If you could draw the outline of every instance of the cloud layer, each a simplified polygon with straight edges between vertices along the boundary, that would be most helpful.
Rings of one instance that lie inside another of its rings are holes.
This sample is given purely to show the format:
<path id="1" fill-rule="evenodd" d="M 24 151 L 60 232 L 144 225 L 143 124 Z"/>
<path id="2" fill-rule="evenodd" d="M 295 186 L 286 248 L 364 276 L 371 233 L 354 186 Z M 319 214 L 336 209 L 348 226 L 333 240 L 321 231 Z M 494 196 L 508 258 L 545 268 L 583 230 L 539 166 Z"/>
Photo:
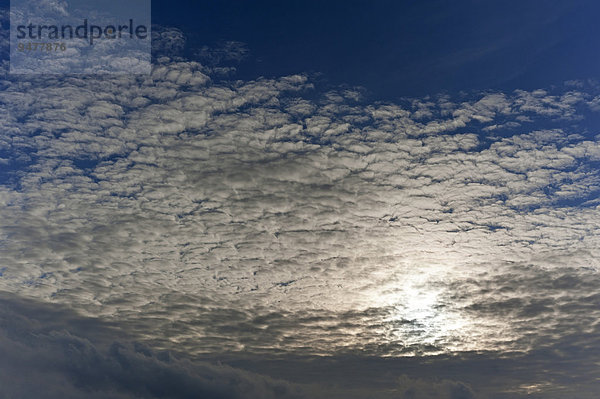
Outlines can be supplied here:
<path id="1" fill-rule="evenodd" d="M 80 313 L 114 323 L 158 350 L 172 349 L 198 356 L 222 353 L 398 356 L 483 351 L 515 351 L 531 354 L 560 353 L 567 337 L 576 337 L 574 351 L 593 348 L 599 315 L 598 296 L 600 141 L 593 128 L 600 102 L 600 89 L 576 81 L 555 89 L 406 99 L 401 103 L 367 103 L 356 89 L 322 92 L 306 74 L 250 81 L 216 81 L 212 68 L 163 53 L 171 40 L 183 49 L 183 34 L 175 29 L 157 28 L 156 60 L 151 77 L 21 77 L 2 75 L 0 89 L 0 290 L 57 304 L 67 304 Z M 120 364 L 121 346 L 109 346 L 102 354 L 79 337 L 59 332 L 39 338 L 53 348 L 63 342 L 85 353 L 79 362 L 97 356 L 101 371 Z M 164 373 L 161 361 L 129 348 L 123 356 L 151 373 Z M 206 49 L 206 57 L 236 60 L 247 52 L 241 43 L 232 43 L 222 51 Z M 447 390 L 451 398 L 460 383 L 443 383 L 433 391 Z M 104 373 L 111 386 L 118 383 L 118 370 Z M 11 362 L 18 368 L 17 357 L 29 350 L 26 344 Z M 187 366 L 178 365 L 177 375 L 188 375 Z M 277 390 L 266 381 L 259 389 Z M 566 385 L 546 380 L 549 388 Z"/>
<path id="2" fill-rule="evenodd" d="M 2 289 L 69 304 L 84 312 L 130 323 L 133 329 L 159 325 L 163 334 L 153 339 L 189 345 L 189 351 L 248 350 L 302 351 L 357 350 L 396 353 L 503 348 L 524 350 L 566 330 L 584 328 L 598 315 L 588 306 L 597 286 L 598 224 L 599 140 L 581 124 L 594 108 L 596 97 L 590 92 L 571 90 L 481 94 L 458 101 L 444 96 L 393 104 L 364 104 L 354 91 L 330 92 L 309 101 L 314 92 L 310 79 L 301 75 L 245 82 L 213 83 L 201 64 L 161 59 L 150 77 L 20 79 L 8 76 L 2 81 L 0 154 L 5 170 L 1 191 Z"/>

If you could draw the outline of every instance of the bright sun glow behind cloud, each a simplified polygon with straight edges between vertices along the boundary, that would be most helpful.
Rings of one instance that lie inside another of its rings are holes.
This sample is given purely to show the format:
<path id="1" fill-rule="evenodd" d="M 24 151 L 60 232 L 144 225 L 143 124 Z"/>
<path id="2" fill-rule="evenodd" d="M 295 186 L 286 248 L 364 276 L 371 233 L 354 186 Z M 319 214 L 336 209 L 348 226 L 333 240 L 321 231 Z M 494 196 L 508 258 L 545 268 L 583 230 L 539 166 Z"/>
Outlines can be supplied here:
<path id="1" fill-rule="evenodd" d="M 378 293 L 373 292 L 373 305 L 387 310 L 383 319 L 382 339 L 393 345 L 404 348 L 408 347 L 417 348 L 423 345 L 442 348 L 439 352 L 477 349 L 482 343 L 477 341 L 474 331 L 474 326 L 468 315 L 451 306 L 447 299 L 449 294 L 446 283 L 453 278 L 452 260 L 448 260 L 448 264 L 428 265 L 422 261 L 411 266 L 403 266 L 401 271 L 387 279 L 387 283 L 382 286 Z M 416 353 L 404 351 L 399 354 L 412 355 Z"/>

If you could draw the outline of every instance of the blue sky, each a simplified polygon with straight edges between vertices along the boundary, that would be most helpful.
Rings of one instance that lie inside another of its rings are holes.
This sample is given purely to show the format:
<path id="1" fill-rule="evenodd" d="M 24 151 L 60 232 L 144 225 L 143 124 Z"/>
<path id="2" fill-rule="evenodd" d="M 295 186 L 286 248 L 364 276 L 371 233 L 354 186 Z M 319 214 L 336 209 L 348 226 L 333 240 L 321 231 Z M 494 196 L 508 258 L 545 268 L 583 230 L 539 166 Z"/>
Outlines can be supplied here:
<path id="1" fill-rule="evenodd" d="M 416 399 L 595 398 L 599 396 L 600 288 L 600 131 L 599 37 L 596 19 L 600 6 L 591 1 L 237 2 L 153 2 L 152 69 L 151 75 L 14 75 L 8 73 L 8 9 L 0 9 L 0 347 L 0 397 L 97 398 L 411 398 Z M 56 0 L 38 0 L 56 10 Z"/>
<path id="2" fill-rule="evenodd" d="M 370 3 L 359 1 L 320 1 L 187 2 L 181 7 L 173 7 L 175 3 L 153 4 L 155 22 L 181 27 L 189 35 L 190 45 L 213 43 L 225 40 L 244 41 L 252 51 L 252 57 L 239 67 L 240 77 L 274 76 L 308 72 L 322 72 L 331 83 L 365 86 L 376 99 L 394 100 L 407 96 L 421 96 L 445 91 L 534 89 L 559 84 L 567 80 L 594 78 L 600 66 L 597 44 L 599 33 L 597 18 L 600 8 L 594 1 L 490 1 L 385 1 Z"/>

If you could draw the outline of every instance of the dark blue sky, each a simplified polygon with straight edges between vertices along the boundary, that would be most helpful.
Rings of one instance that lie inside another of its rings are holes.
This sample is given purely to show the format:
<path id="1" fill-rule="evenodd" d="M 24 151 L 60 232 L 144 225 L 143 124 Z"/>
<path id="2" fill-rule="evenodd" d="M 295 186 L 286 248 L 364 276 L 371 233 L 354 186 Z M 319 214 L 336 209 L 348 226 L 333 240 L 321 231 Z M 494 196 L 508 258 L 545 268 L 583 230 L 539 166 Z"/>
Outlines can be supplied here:
<path id="1" fill-rule="evenodd" d="M 188 36 L 190 48 L 226 40 L 246 42 L 252 55 L 239 69 L 239 77 L 274 76 L 303 72 L 322 72 L 325 79 L 334 84 L 362 85 L 376 98 L 389 100 L 405 96 L 419 96 L 446 91 L 493 89 L 533 89 L 561 83 L 566 80 L 596 78 L 600 69 L 600 58 L 598 18 L 600 5 L 592 1 L 426 1 L 303 1 L 229 1 L 225 2 L 185 1 L 153 2 L 154 23 L 182 27 Z"/>

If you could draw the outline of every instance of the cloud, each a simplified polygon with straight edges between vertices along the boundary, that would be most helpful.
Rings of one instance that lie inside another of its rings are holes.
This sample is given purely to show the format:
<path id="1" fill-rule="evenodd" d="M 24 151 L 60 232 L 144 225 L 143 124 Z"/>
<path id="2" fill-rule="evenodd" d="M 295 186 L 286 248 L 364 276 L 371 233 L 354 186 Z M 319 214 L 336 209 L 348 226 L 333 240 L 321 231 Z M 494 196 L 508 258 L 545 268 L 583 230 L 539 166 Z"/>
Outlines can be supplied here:
<path id="1" fill-rule="evenodd" d="M 244 59 L 248 57 L 249 51 L 245 43 L 237 41 L 225 41 L 214 47 L 204 46 L 197 52 L 196 57 L 202 62 L 210 66 L 222 65 L 231 62 L 239 63 Z"/>
<path id="2" fill-rule="evenodd" d="M 404 391 L 401 397 L 407 399 L 418 398 L 430 398 L 459 399 L 470 399 L 475 397 L 475 395 L 470 387 L 462 383 L 445 380 L 438 382 L 434 382 L 422 380 L 412 380 L 405 376 L 404 376 L 399 379 L 399 385 L 403 387 Z"/>
<path id="3" fill-rule="evenodd" d="M 185 45 L 186 39 L 184 33 L 179 29 L 171 27 L 167 27 L 156 25 L 152 25 L 152 49 L 153 57 L 157 58 L 162 57 L 168 57 L 181 56 Z"/>

